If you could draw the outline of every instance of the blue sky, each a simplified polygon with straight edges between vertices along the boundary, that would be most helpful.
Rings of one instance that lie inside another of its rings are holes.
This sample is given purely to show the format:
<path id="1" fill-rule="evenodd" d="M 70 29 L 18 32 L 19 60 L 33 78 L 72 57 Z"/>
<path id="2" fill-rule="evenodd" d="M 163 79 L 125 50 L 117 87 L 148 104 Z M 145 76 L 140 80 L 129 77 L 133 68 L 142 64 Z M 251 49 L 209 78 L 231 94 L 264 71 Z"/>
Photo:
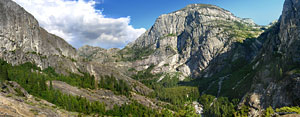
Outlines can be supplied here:
<path id="1" fill-rule="evenodd" d="M 85 45 L 97 46 L 104 48 L 124 48 L 129 42 L 133 42 L 136 39 L 154 24 L 156 18 L 163 14 L 169 13 L 183 8 L 189 4 L 200 3 L 216 5 L 230 11 L 237 16 L 243 18 L 251 18 L 258 24 L 265 25 L 279 18 L 281 13 L 284 0 L 13 0 L 23 7 L 39 21 L 40 26 L 44 28 L 49 32 L 54 34 L 64 39 L 69 43 L 76 48 L 79 48 Z"/>
<path id="2" fill-rule="evenodd" d="M 211 4 L 216 5 L 230 11 L 235 15 L 239 17 L 246 18 L 250 18 L 254 20 L 257 24 L 262 25 L 266 25 L 275 20 L 278 19 L 281 14 L 284 0 L 103 0 L 99 0 L 96 2 L 102 2 L 101 4 L 97 4 L 96 7 L 98 9 L 104 9 L 103 14 L 109 17 L 115 17 L 113 18 L 131 16 L 131 24 L 136 28 L 144 28 L 148 29 L 152 26 L 156 18 L 162 14 L 169 13 L 185 7 L 185 6 L 189 4 L 198 3 Z"/>

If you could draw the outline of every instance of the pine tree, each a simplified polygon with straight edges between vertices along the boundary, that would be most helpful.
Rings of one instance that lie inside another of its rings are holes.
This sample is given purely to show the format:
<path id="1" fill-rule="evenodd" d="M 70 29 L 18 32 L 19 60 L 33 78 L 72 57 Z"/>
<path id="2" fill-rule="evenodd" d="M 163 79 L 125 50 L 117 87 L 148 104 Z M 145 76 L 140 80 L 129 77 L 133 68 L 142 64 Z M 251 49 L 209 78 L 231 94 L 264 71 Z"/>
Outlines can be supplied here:
<path id="1" fill-rule="evenodd" d="M 50 80 L 50 90 L 53 90 L 53 87 L 52 80 Z"/>
<path id="2" fill-rule="evenodd" d="M 4 81 L 7 80 L 9 81 L 10 80 L 8 76 L 8 72 L 6 66 L 0 66 L 0 81 Z"/>

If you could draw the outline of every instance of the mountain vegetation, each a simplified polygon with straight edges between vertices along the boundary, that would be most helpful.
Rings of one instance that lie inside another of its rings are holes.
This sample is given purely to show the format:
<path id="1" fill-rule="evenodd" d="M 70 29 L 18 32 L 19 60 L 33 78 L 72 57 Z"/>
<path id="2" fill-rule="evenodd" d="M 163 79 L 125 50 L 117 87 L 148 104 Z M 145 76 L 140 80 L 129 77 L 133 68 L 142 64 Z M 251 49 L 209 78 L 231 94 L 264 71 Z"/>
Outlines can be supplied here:
<path id="1" fill-rule="evenodd" d="M 49 33 L 44 29 L 40 27 L 38 22 L 34 17 L 13 1 L 9 0 L 0 0 L 0 111 L 0 116 L 58 116 L 57 113 L 68 111 L 65 116 L 162 116 L 170 117 L 174 116 L 183 117 L 197 116 L 228 117 L 263 116 L 300 115 L 300 60 L 299 17 L 300 3 L 296 0 L 286 0 L 282 15 L 279 20 L 268 26 L 259 26 L 250 20 L 237 17 L 228 11 L 213 5 L 192 4 L 172 13 L 162 15 L 155 21 L 154 25 L 136 40 L 122 49 L 104 49 L 99 47 L 85 46 L 77 50 L 61 38 Z"/>
<path id="2" fill-rule="evenodd" d="M 120 107 L 116 106 L 111 110 L 107 110 L 105 104 L 97 101 L 92 102 L 83 97 L 79 96 L 74 96 L 65 94 L 59 91 L 54 89 L 52 85 L 52 80 L 58 80 L 63 81 L 71 85 L 77 86 L 82 88 L 95 89 L 95 81 L 94 77 L 86 73 L 82 76 L 75 74 L 71 74 L 68 76 L 66 76 L 55 73 L 53 68 L 42 70 L 35 65 L 30 63 L 26 63 L 18 66 L 13 66 L 5 61 L 1 60 L 0 59 L 1 71 L 6 71 L 0 73 L 1 77 L 0 78 L 1 82 L 14 81 L 21 85 L 27 91 L 32 95 L 41 98 L 50 102 L 56 105 L 65 110 L 77 112 L 89 115 L 90 114 L 117 116 L 125 115 L 138 116 L 152 115 L 155 116 L 170 116 L 173 114 L 168 110 L 164 110 L 160 111 L 149 108 L 134 101 L 130 104 L 126 105 Z M 98 84 L 99 88 L 103 88 L 111 90 L 118 94 L 129 96 L 130 92 L 130 88 L 122 80 L 118 81 L 113 76 L 104 76 Z M 180 111 L 189 114 L 187 110 Z M 45 82 L 50 81 L 48 86 Z"/>

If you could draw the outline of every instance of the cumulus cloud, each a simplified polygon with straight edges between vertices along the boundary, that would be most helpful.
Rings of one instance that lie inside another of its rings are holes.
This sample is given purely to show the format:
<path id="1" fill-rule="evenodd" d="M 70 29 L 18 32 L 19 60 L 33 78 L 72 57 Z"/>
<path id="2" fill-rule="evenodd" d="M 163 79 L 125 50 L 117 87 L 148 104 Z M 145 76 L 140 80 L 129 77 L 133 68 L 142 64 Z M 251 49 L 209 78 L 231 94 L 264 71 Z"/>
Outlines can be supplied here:
<path id="1" fill-rule="evenodd" d="M 35 17 L 39 21 L 40 25 L 44 28 L 49 32 L 57 35 L 61 37 L 75 47 L 78 48 L 85 45 L 99 46 L 105 48 L 122 48 L 128 43 L 133 41 L 143 33 L 146 31 L 144 28 L 136 29 L 130 24 L 130 17 L 114 18 L 108 18 L 103 15 L 101 10 L 95 9 L 96 2 L 93 0 L 86 1 L 82 0 L 71 1 L 69 0 L 13 0 L 17 3 L 23 7 Z"/>

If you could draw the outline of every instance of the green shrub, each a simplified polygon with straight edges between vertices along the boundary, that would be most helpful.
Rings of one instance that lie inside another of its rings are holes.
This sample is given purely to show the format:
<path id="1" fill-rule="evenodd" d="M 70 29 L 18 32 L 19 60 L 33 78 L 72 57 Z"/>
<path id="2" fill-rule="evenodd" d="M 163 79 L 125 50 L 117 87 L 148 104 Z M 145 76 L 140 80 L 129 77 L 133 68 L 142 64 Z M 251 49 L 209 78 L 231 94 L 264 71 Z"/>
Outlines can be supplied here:
<path id="1" fill-rule="evenodd" d="M 272 117 L 272 116 L 274 113 L 274 111 L 272 107 L 270 105 L 265 111 L 265 117 Z"/>
<path id="2" fill-rule="evenodd" d="M 286 107 L 278 108 L 277 107 L 276 112 L 294 112 L 298 114 L 300 114 L 300 107 L 298 106 L 294 107 Z"/>

